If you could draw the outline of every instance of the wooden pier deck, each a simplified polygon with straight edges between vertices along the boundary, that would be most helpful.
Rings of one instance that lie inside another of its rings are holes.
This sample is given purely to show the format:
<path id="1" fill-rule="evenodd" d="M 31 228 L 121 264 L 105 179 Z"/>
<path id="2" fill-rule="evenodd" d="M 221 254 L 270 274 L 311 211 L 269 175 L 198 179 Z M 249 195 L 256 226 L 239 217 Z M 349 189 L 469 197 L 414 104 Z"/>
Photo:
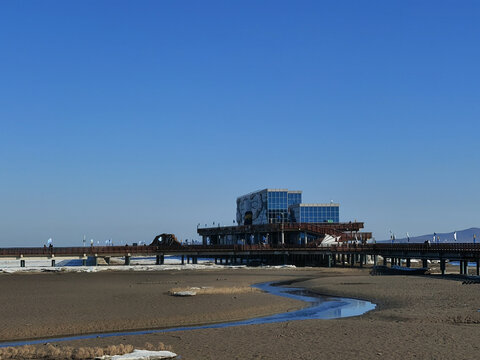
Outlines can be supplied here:
<path id="1" fill-rule="evenodd" d="M 368 257 L 377 265 L 380 259 L 384 265 L 388 264 L 397 265 L 403 262 L 408 268 L 412 260 L 421 260 L 425 268 L 428 260 L 439 260 L 442 273 L 444 273 L 446 261 L 460 261 L 460 274 L 467 274 L 468 262 L 476 262 L 476 274 L 479 275 L 480 253 L 480 244 L 465 243 L 431 244 L 412 244 L 400 243 L 398 244 L 388 244 L 344 245 L 338 246 L 318 247 L 283 245 L 276 246 L 268 245 L 223 245 L 157 246 L 109 246 L 36 248 L 32 247 L 0 248 L 0 258 L 14 258 L 20 260 L 20 266 L 26 266 L 25 260 L 29 258 L 37 258 L 41 257 L 52 259 L 52 266 L 55 266 L 55 258 L 62 257 L 69 257 L 82 259 L 85 266 L 87 258 L 92 257 L 96 259 L 103 258 L 107 261 L 113 257 L 125 257 L 125 264 L 130 264 L 131 257 L 155 257 L 158 265 L 164 264 L 164 256 L 180 256 L 183 263 L 197 263 L 199 258 L 213 258 L 217 264 L 269 264 L 273 265 L 288 264 L 299 266 L 365 266 Z"/>

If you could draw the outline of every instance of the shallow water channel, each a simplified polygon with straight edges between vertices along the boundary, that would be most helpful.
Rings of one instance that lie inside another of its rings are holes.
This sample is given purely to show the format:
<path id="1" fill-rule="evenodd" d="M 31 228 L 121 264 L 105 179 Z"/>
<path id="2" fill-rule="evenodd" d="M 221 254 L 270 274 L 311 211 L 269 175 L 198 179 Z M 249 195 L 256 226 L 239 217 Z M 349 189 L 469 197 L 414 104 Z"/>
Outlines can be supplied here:
<path id="1" fill-rule="evenodd" d="M 56 342 L 110 337 L 119 336 L 139 335 L 203 329 L 223 328 L 237 326 L 282 322 L 312 319 L 333 319 L 346 317 L 359 316 L 373 309 L 377 306 L 371 302 L 347 298 L 331 297 L 322 296 L 301 288 L 278 286 L 271 282 L 259 284 L 252 286 L 271 294 L 303 301 L 307 302 L 309 305 L 302 309 L 284 313 L 238 321 L 198 326 L 193 326 L 135 331 L 90 334 L 75 336 L 8 342 L 4 342 L 0 343 L 0 347 L 30 345 L 40 344 L 48 342 Z"/>

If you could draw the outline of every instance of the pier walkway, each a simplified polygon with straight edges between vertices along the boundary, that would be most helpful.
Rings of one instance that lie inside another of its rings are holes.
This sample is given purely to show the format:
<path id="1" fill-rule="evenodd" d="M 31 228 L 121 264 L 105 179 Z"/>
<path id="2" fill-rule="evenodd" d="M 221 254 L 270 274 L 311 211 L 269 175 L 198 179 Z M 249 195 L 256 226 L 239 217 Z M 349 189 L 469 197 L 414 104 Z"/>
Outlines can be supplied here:
<path id="1" fill-rule="evenodd" d="M 268 264 L 272 265 L 289 264 L 300 266 L 365 266 L 368 256 L 375 265 L 386 264 L 397 265 L 403 264 L 409 268 L 412 260 L 421 260 L 423 267 L 427 267 L 427 260 L 436 260 L 440 262 L 440 269 L 444 274 L 446 262 L 457 260 L 460 264 L 460 274 L 468 274 L 468 263 L 475 262 L 476 266 L 476 274 L 480 276 L 480 244 L 465 243 L 431 244 L 383 244 L 349 245 L 317 247 L 284 245 L 233 245 L 147 246 L 110 246 L 34 248 L 30 247 L 18 248 L 0 248 L 0 258 L 11 258 L 19 260 L 21 268 L 26 266 L 26 259 L 39 257 L 51 259 L 51 264 L 55 267 L 55 259 L 69 257 L 81 259 L 85 266 L 89 257 L 94 259 L 96 265 L 98 258 L 104 258 L 107 264 L 112 257 L 121 257 L 125 259 L 125 264 L 129 266 L 131 257 L 155 257 L 157 265 L 164 264 L 164 257 L 169 255 L 181 257 L 182 264 L 189 263 L 197 264 L 199 258 L 212 258 L 218 264 L 244 264 L 251 265 Z"/>

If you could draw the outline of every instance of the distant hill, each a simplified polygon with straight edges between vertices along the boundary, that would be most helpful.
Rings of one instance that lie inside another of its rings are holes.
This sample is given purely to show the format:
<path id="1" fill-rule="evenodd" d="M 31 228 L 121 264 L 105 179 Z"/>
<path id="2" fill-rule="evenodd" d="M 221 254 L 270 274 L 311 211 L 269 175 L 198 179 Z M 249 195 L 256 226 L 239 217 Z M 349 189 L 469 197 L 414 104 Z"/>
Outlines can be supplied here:
<path id="1" fill-rule="evenodd" d="M 476 235 L 476 242 L 480 244 L 480 228 L 470 228 L 463 230 L 457 230 L 457 243 L 472 243 L 474 234 Z M 433 233 L 414 237 L 410 237 L 409 243 L 423 243 L 428 240 L 433 243 L 433 238 L 434 234 Z M 454 231 L 447 233 L 438 233 L 436 234 L 439 238 L 440 243 L 454 243 Z M 407 242 L 407 238 L 397 238 L 394 243 L 400 243 Z M 380 243 L 387 242 L 388 243 L 392 241 L 390 240 L 381 240 L 376 242 Z"/>

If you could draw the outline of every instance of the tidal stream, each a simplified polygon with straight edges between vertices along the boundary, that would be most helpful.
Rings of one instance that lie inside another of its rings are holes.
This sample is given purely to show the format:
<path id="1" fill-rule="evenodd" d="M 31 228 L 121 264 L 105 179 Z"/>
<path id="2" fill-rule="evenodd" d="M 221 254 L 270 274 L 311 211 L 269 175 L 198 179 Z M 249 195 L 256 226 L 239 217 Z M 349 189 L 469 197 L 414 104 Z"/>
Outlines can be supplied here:
<path id="1" fill-rule="evenodd" d="M 159 329 L 119 332 L 89 334 L 74 336 L 5 342 L 0 342 L 0 347 L 31 345 L 67 341 L 114 337 L 115 336 L 123 336 L 140 335 L 204 329 L 212 329 L 238 326 L 262 324 L 313 319 L 331 319 L 358 316 L 374 309 L 376 305 L 370 302 L 361 300 L 346 298 L 322 296 L 302 288 L 286 287 L 269 282 L 253 285 L 253 286 L 265 292 L 275 295 L 303 301 L 309 304 L 303 309 L 277 314 L 238 321 L 197 326 L 191 326 Z"/>

